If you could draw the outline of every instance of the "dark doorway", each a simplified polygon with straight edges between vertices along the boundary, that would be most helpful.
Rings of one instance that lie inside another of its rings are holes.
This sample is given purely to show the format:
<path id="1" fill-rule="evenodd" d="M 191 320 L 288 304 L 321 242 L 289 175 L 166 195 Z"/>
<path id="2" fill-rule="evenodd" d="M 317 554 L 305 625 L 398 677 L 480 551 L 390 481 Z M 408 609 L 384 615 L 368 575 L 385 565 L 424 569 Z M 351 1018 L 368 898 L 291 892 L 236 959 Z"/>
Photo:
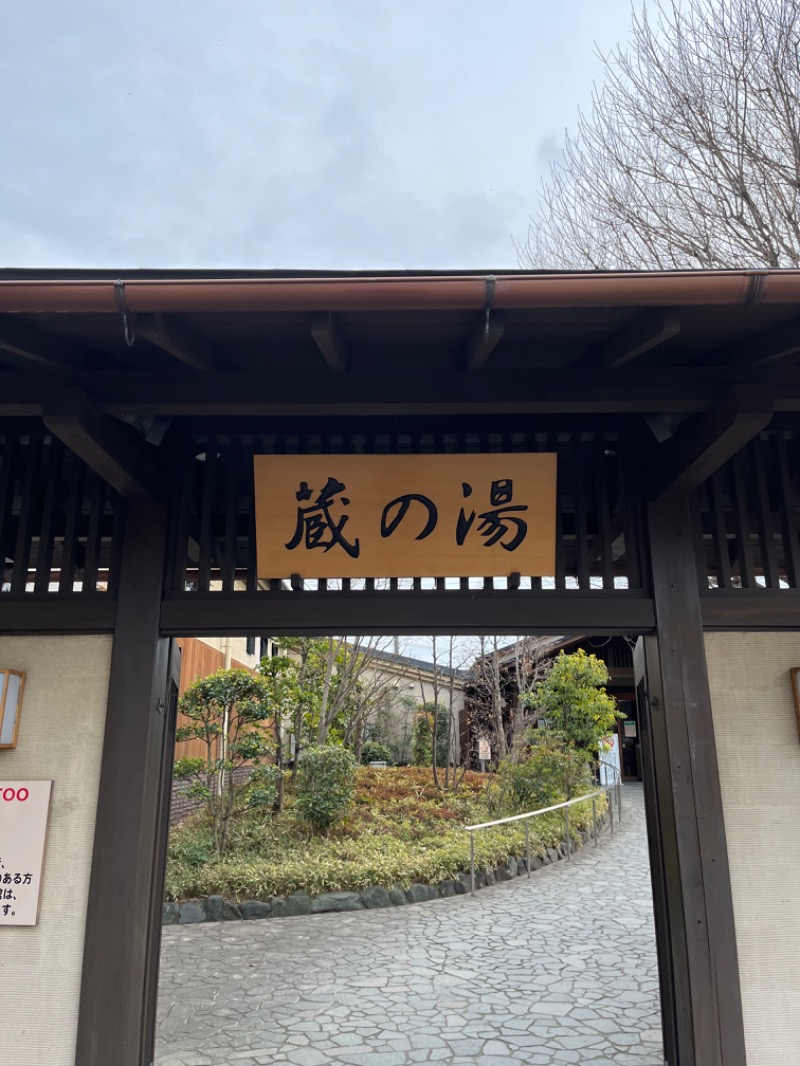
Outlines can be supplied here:
<path id="1" fill-rule="evenodd" d="M 634 692 L 620 693 L 616 696 L 619 708 L 623 716 L 618 720 L 617 729 L 622 777 L 624 781 L 642 781 L 642 775 L 637 705 Z"/>

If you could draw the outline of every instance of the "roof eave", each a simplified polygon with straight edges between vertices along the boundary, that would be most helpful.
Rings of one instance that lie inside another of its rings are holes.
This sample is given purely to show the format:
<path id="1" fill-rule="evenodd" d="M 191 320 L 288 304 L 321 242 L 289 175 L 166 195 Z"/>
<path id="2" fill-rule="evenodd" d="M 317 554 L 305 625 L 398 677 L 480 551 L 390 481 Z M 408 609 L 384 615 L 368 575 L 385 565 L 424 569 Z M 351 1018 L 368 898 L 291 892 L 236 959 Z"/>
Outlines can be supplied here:
<path id="1" fill-rule="evenodd" d="M 800 270 L 732 270 L 623 273 L 432 274 L 428 275 L 396 274 L 310 276 L 292 275 L 218 276 L 187 272 L 154 277 L 135 272 L 76 276 L 55 271 L 50 276 L 20 277 L 18 272 L 0 272 L 0 312 L 34 313 L 112 313 L 120 309 L 120 281 L 126 307 L 131 313 L 155 313 L 301 311 L 481 310 L 489 307 L 498 310 L 569 307 L 657 307 L 800 303 Z"/>

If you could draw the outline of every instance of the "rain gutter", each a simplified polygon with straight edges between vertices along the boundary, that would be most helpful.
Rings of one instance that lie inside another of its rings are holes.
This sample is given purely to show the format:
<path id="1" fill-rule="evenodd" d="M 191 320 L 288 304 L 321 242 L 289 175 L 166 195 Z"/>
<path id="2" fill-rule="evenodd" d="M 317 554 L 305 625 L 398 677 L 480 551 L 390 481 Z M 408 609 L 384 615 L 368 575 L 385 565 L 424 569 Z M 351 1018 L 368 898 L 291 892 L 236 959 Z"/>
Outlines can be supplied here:
<path id="1" fill-rule="evenodd" d="M 742 270 L 669 272 L 446 276 L 272 277 L 234 278 L 196 277 L 143 278 L 118 276 L 124 283 L 124 300 L 130 313 L 259 312 L 482 310 L 487 307 L 487 295 L 492 291 L 491 306 L 496 310 L 593 307 L 728 306 L 756 303 L 771 304 L 800 304 L 800 270 Z M 44 278 L 3 280 L 0 274 L 0 312 L 45 313 L 113 313 L 120 308 L 114 282 L 106 277 L 93 279 Z"/>

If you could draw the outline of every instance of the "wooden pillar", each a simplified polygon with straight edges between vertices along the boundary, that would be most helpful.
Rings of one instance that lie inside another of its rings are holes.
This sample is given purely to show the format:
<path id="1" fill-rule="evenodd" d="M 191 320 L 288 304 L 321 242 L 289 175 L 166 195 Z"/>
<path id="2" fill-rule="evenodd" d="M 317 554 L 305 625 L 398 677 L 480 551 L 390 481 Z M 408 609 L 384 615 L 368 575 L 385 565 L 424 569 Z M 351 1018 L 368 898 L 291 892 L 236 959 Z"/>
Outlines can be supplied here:
<path id="1" fill-rule="evenodd" d="M 647 515 L 657 636 L 644 638 L 647 675 L 648 725 L 651 735 L 651 760 L 661 853 L 653 878 L 660 878 L 664 897 L 659 934 L 660 950 L 670 952 L 675 1033 L 674 1061 L 669 1066 L 745 1066 L 743 1020 L 729 867 L 703 635 L 700 599 L 689 503 L 687 496 L 670 495 L 649 506 Z"/>
<path id="2" fill-rule="evenodd" d="M 164 751 L 171 729 L 166 697 L 170 642 L 159 634 L 167 529 L 166 508 L 158 504 L 129 501 L 126 507 L 106 723 L 89 894 L 76 1057 L 81 1066 L 142 1066 L 151 1062 L 154 985 L 158 962 L 161 910 L 159 879 L 163 876 L 164 835 L 158 828 L 165 816 L 163 794 L 170 781 Z"/>

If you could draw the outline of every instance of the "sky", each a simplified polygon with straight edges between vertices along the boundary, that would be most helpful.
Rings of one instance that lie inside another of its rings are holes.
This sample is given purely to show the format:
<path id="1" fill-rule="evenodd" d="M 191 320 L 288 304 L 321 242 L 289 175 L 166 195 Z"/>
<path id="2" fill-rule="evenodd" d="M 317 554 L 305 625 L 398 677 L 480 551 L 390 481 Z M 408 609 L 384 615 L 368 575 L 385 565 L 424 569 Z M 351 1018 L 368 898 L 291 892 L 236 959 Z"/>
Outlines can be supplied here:
<path id="1" fill-rule="evenodd" d="M 517 267 L 514 239 L 522 240 L 542 177 L 603 71 L 595 50 L 607 51 L 629 37 L 631 0 L 345 0 L 138 0 L 137 4 L 113 5 L 104 0 L 29 0 L 1 5 L 0 17 L 0 266 L 35 267 L 322 269 L 496 269 Z M 405 653 L 429 658 L 429 640 L 406 640 Z"/>
<path id="2" fill-rule="evenodd" d="M 594 48 L 606 50 L 628 38 L 631 0 L 351 0 L 138 0 L 137 4 L 113 5 L 104 0 L 30 0 L 3 5 L 0 15 L 0 266 L 36 266 L 336 269 L 515 268 L 514 237 L 521 240 L 543 176 L 602 70 Z"/>

